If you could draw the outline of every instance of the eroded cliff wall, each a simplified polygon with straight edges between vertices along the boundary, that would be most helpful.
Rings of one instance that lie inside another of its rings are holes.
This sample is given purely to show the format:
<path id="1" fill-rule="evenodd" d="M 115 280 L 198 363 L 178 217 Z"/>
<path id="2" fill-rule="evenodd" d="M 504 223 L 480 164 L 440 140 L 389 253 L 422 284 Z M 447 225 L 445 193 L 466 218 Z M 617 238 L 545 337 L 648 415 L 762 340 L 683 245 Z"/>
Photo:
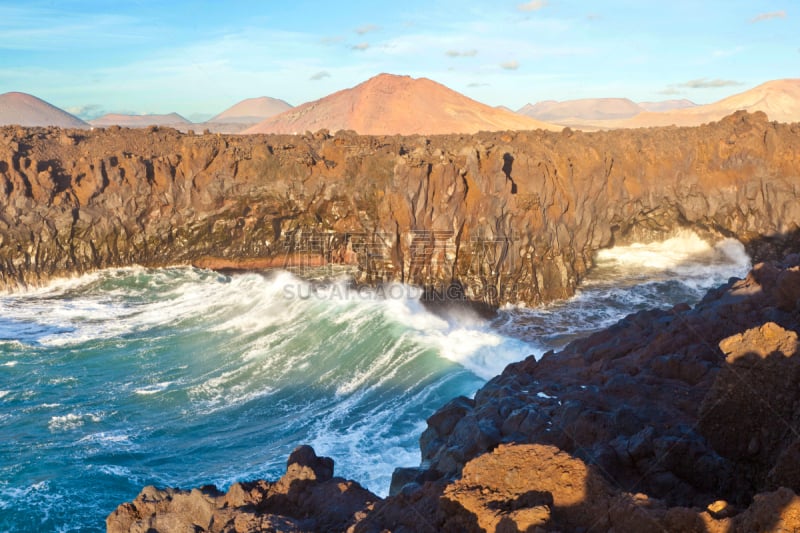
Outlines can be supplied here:
<path id="1" fill-rule="evenodd" d="M 392 280 L 445 288 L 454 279 L 462 283 L 469 297 L 495 304 L 511 300 L 533 304 L 572 294 L 597 249 L 623 241 L 654 238 L 681 226 L 742 239 L 759 258 L 790 249 L 800 220 L 800 125 L 770 124 L 762 113 L 736 113 L 720 122 L 696 128 L 668 128 L 590 133 L 509 132 L 458 136 L 366 137 L 346 133 L 297 136 L 231 136 L 182 134 L 170 129 L 131 130 L 115 128 L 94 131 L 0 128 L 0 288 L 38 283 L 54 277 L 107 267 L 129 265 L 272 266 L 335 263 L 358 263 L 360 282 Z"/>

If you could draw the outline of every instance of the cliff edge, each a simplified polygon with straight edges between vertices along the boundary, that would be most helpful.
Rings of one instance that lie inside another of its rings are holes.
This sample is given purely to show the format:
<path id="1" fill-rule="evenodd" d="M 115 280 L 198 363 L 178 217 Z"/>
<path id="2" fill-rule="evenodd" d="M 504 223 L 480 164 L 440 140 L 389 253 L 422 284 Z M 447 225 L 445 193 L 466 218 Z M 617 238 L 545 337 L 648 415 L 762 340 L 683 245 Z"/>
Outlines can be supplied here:
<path id="1" fill-rule="evenodd" d="M 171 129 L 128 130 L 114 127 L 92 131 L 0 127 L 0 289 L 10 289 L 101 268 L 138 264 L 148 266 L 187 264 L 213 268 L 253 268 L 341 263 L 358 264 L 358 282 L 400 281 L 431 288 L 430 295 L 457 282 L 467 298 L 497 305 L 508 301 L 535 304 L 572 295 L 599 249 L 626 242 L 659 239 L 679 228 L 690 227 L 708 237 L 733 236 L 743 241 L 756 261 L 796 249 L 792 236 L 800 222 L 797 182 L 800 171 L 800 125 L 769 123 L 763 113 L 737 113 L 717 123 L 695 128 L 664 128 L 593 133 L 532 131 L 439 136 L 373 137 L 323 131 L 299 136 L 261 136 L 185 135 Z"/>

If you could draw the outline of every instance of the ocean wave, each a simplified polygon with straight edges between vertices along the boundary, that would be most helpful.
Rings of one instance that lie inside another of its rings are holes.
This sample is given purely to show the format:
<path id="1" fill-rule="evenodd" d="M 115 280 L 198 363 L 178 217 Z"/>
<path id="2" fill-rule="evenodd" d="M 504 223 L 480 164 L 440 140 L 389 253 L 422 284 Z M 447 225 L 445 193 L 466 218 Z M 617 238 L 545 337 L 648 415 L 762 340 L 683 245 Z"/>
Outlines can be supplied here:
<path id="1" fill-rule="evenodd" d="M 658 258 L 659 248 L 606 251 L 598 257 L 597 267 L 574 298 L 535 309 L 506 307 L 490 322 L 466 309 L 449 310 L 446 315 L 433 313 L 418 300 L 419 291 L 401 284 L 355 289 L 342 279 L 327 283 L 305 281 L 288 272 L 227 275 L 185 267 L 159 270 L 139 268 L 104 271 L 29 295 L 0 296 L 0 314 L 26 336 L 24 359 L 9 342 L 0 345 L 6 372 L 15 379 L 1 402 L 21 402 L 10 423 L 31 433 L 39 444 L 19 453 L 8 470 L 44 464 L 53 482 L 40 488 L 49 499 L 35 504 L 37 514 L 52 513 L 48 524 L 100 522 L 115 504 L 131 497 L 122 492 L 150 483 L 188 486 L 280 475 L 291 448 L 302 441 L 312 444 L 320 454 L 336 457 L 338 475 L 358 479 L 373 492 L 386 495 L 394 466 L 419 464 L 418 437 L 425 427 L 425 417 L 454 396 L 469 395 L 507 365 L 615 321 L 640 307 L 664 304 L 667 297 L 690 299 L 708 284 L 745 272 L 749 261 L 739 243 L 727 241 L 711 246 L 690 237 L 667 245 L 692 252 Z M 84 496 L 86 485 L 97 489 L 76 518 L 55 518 L 80 486 Z M 33 466 L 25 474 L 14 473 L 17 489 L 34 486 L 42 471 Z M 27 500 L 10 504 L 15 520 L 30 513 Z M 26 372 L 11 369 L 18 360 Z"/>

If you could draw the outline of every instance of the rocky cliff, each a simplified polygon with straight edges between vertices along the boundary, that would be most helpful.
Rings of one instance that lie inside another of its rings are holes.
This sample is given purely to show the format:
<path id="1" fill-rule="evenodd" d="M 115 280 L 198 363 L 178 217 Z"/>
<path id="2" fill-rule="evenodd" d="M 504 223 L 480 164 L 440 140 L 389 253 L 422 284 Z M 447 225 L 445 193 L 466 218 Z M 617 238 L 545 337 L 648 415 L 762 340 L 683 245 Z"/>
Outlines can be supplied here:
<path id="1" fill-rule="evenodd" d="M 758 259 L 785 250 L 800 219 L 797 184 L 800 173 L 800 125 L 770 124 L 762 113 L 740 113 L 700 128 L 669 128 L 596 133 L 531 131 L 454 136 L 364 137 L 341 132 L 298 136 L 231 136 L 182 134 L 170 129 L 127 130 L 114 127 L 96 131 L 0 128 L 0 287 L 8 288 L 104 267 L 187 263 L 211 267 L 247 267 L 349 263 L 359 265 L 359 282 L 397 280 L 437 288 L 456 287 L 470 298 L 493 304 L 514 300 L 531 304 L 571 295 L 592 262 L 594 251 L 616 243 L 659 236 L 686 225 L 708 234 L 738 237 Z"/>
<path id="2" fill-rule="evenodd" d="M 186 530 L 222 532 L 265 531 L 435 532 L 604 531 L 724 532 L 797 531 L 800 526 L 800 368 L 800 254 L 777 264 L 760 264 L 743 280 L 734 280 L 710 293 L 693 308 L 683 304 L 668 310 L 645 311 L 629 316 L 610 328 L 569 344 L 564 350 L 513 364 L 477 392 L 474 399 L 456 398 L 429 418 L 420 442 L 424 467 L 396 470 L 390 497 L 381 500 L 354 483 L 332 478 L 333 461 L 316 457 L 307 446 L 298 448 L 289 459 L 287 474 L 274 484 L 262 481 L 233 485 L 226 495 L 212 488 L 190 491 L 145 489 L 132 503 L 122 504 L 107 520 L 109 532 Z"/>

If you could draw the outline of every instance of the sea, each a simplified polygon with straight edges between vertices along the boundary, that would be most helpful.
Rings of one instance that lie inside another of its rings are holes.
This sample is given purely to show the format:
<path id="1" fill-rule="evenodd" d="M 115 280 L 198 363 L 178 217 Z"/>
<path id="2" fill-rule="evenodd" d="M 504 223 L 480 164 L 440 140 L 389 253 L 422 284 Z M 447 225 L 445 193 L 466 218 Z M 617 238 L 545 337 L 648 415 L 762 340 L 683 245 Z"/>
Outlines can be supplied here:
<path id="1" fill-rule="evenodd" d="M 482 318 L 463 308 L 434 314 L 420 303 L 418 289 L 398 284 L 376 290 L 356 289 L 344 279 L 311 279 L 286 271 L 229 275 L 187 267 L 153 269 L 138 267 L 104 270 L 71 279 L 56 280 L 43 287 L 0 294 L 0 531 L 104 531 L 106 515 L 148 485 L 188 488 L 212 483 L 225 490 L 232 482 L 259 478 L 276 479 L 284 472 L 287 455 L 299 444 L 311 444 L 319 454 L 334 457 L 336 475 L 354 479 L 381 496 L 386 495 L 394 467 L 419 465 L 418 440 L 428 416 L 456 395 L 470 396 L 509 363 L 540 354 L 609 325 L 637 310 L 698 301 L 707 289 L 746 274 L 751 262 L 740 243 L 730 239 L 710 244 L 688 231 L 666 241 L 606 249 L 597 254 L 596 265 L 573 298 L 536 308 L 507 304 L 495 318 Z"/>

